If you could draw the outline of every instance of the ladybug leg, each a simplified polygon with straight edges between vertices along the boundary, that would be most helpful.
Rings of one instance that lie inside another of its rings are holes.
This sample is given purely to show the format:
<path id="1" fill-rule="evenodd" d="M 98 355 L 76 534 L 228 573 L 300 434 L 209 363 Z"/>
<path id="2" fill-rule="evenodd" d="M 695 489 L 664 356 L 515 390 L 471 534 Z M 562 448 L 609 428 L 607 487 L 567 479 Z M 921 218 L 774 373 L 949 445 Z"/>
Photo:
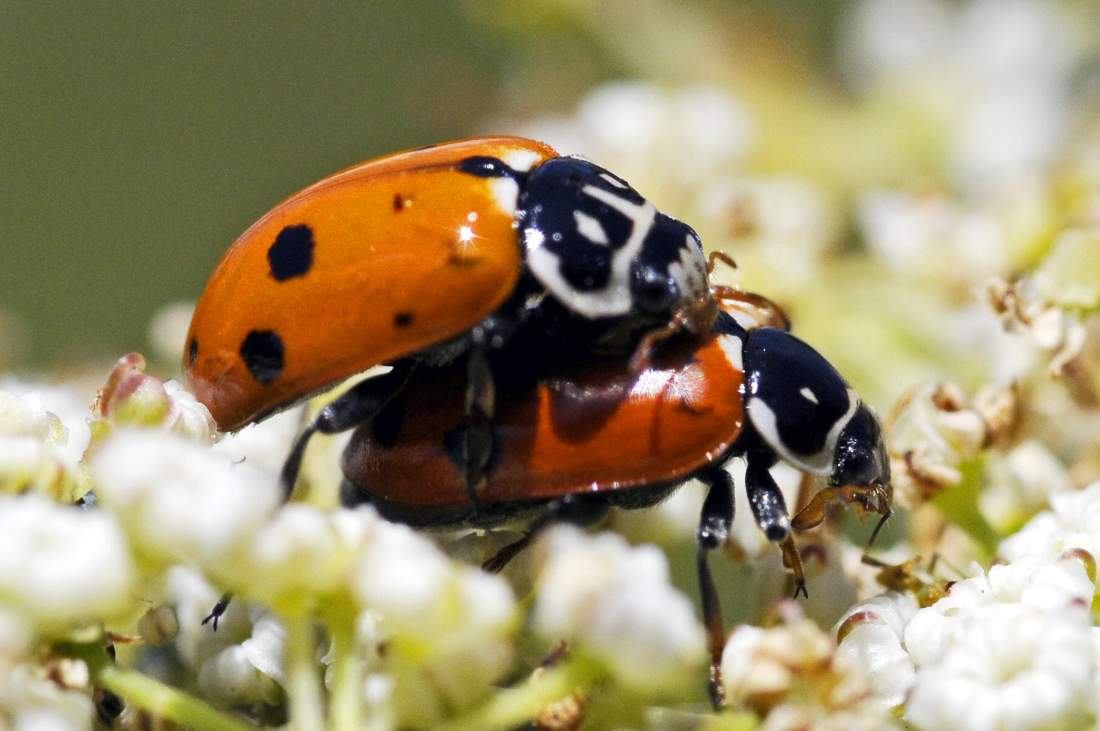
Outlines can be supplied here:
<path id="1" fill-rule="evenodd" d="M 231 602 L 233 594 L 230 592 L 223 594 L 207 616 L 201 621 L 201 625 L 212 624 L 212 629 L 216 632 L 218 628 L 219 621 L 227 610 Z"/>
<path id="2" fill-rule="evenodd" d="M 294 444 L 282 468 L 280 482 L 284 495 L 284 500 L 289 500 L 296 482 L 304 453 L 310 439 L 315 433 L 330 434 L 346 431 L 370 419 L 402 389 L 409 379 L 415 366 L 411 361 L 402 361 L 395 364 L 390 372 L 361 382 L 346 393 L 324 407 L 309 425 L 305 427 Z"/>
<path id="3" fill-rule="evenodd" d="M 630 373 L 636 376 L 641 374 L 650 367 L 653 352 L 657 345 L 681 333 L 696 331 L 697 327 L 696 313 L 688 310 L 677 310 L 669 321 L 661 327 L 650 330 L 639 341 L 629 361 Z"/>
<path id="4" fill-rule="evenodd" d="M 722 285 L 712 285 L 711 290 L 715 299 L 722 303 L 724 309 L 728 311 L 732 309 L 742 313 L 754 323 L 754 327 L 773 327 L 787 331 L 791 329 L 790 319 L 784 310 L 777 304 L 764 296 L 750 292 L 746 292 L 736 288 Z"/>
<path id="5" fill-rule="evenodd" d="M 696 476 L 710 487 L 701 512 L 697 536 L 697 570 L 702 609 L 711 659 L 709 686 L 710 697 L 715 710 L 724 706 L 724 693 L 721 682 L 721 661 L 725 643 L 725 630 L 720 601 L 708 560 L 709 552 L 720 547 L 727 541 L 734 515 L 734 485 L 731 475 L 720 467 L 710 467 Z"/>
<path id="6" fill-rule="evenodd" d="M 793 530 L 799 532 L 813 529 L 822 523 L 827 516 L 828 507 L 832 504 L 855 504 L 862 513 L 874 512 L 880 515 L 867 545 L 873 545 L 881 529 L 892 513 L 889 487 L 876 481 L 866 485 L 856 485 L 837 487 L 826 487 L 817 492 L 805 506 L 791 520 Z"/>
<path id="7" fill-rule="evenodd" d="M 494 555 L 482 564 L 482 569 L 492 573 L 498 573 L 519 553 L 532 543 L 541 532 L 553 524 L 562 522 L 584 527 L 592 525 L 602 520 L 609 513 L 609 504 L 603 496 L 577 494 L 564 496 L 548 503 L 544 511 L 534 520 L 520 539 L 503 547 Z"/>
<path id="8" fill-rule="evenodd" d="M 791 523 L 782 493 L 768 470 L 776 461 L 774 454 L 766 451 L 754 451 L 746 454 L 747 465 L 745 477 L 749 503 L 758 526 L 769 540 L 778 544 L 783 555 L 784 563 L 794 574 L 795 586 L 794 596 L 807 595 L 801 559 L 791 531 Z"/>
<path id="9" fill-rule="evenodd" d="M 722 251 L 714 250 L 708 255 L 706 270 L 708 275 L 712 274 L 716 268 L 718 262 L 724 263 L 731 268 L 737 269 L 738 265 L 732 256 Z"/>
<path id="10" fill-rule="evenodd" d="M 473 348 L 467 359 L 467 386 L 465 404 L 465 421 L 461 445 L 464 468 L 464 475 L 467 492 L 476 513 L 480 512 L 479 494 L 486 481 L 486 469 L 491 456 L 493 444 L 492 427 L 492 417 L 495 410 L 495 389 L 490 368 L 483 348 Z"/>

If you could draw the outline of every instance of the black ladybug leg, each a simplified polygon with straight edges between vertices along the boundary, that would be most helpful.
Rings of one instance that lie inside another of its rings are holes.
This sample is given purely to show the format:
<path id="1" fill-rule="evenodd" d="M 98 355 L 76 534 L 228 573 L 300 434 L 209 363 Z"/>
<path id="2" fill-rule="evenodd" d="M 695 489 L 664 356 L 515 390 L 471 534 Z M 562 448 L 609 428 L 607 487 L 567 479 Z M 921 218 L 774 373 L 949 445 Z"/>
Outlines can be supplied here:
<path id="1" fill-rule="evenodd" d="M 465 482 L 468 495 L 476 513 L 480 513 L 479 493 L 485 482 L 485 473 L 492 451 L 492 418 L 495 407 L 495 391 L 491 371 L 484 350 L 474 347 L 467 357 L 467 386 L 465 406 L 466 413 L 462 439 L 463 462 L 465 466 Z"/>
<path id="2" fill-rule="evenodd" d="M 223 594 L 207 616 L 201 621 L 201 625 L 205 625 L 211 623 L 213 631 L 217 631 L 220 619 L 224 615 L 228 608 L 233 596 L 231 592 Z"/>
<path id="3" fill-rule="evenodd" d="M 528 546 L 545 529 L 554 523 L 565 522 L 584 527 L 592 525 L 603 519 L 609 511 L 609 504 L 602 495 L 567 495 L 549 503 L 544 510 L 532 523 L 520 539 L 503 547 L 493 556 L 481 565 L 484 570 L 493 573 L 501 571 L 509 561 Z"/>
<path id="4" fill-rule="evenodd" d="M 407 382 L 416 365 L 410 361 L 402 361 L 393 365 L 392 370 L 386 374 L 363 381 L 322 409 L 310 424 L 305 427 L 294 444 L 282 468 L 280 482 L 284 495 L 284 500 L 289 500 L 297 479 L 305 449 L 314 433 L 332 434 L 348 430 L 372 418 Z"/>
<path id="5" fill-rule="evenodd" d="M 779 544 L 784 558 L 784 562 L 794 575 L 795 585 L 794 596 L 806 595 L 805 581 L 801 560 L 791 533 L 791 523 L 782 493 L 769 472 L 769 468 L 775 463 L 775 456 L 765 452 L 750 452 L 746 457 L 747 463 L 745 479 L 749 503 L 758 526 L 769 540 Z"/>
<path id="6" fill-rule="evenodd" d="M 697 536 L 697 571 L 704 623 L 707 631 L 708 647 L 711 657 L 709 688 L 710 698 L 715 709 L 720 709 L 724 704 L 724 693 L 721 682 L 721 662 L 726 636 L 720 601 L 708 560 L 709 552 L 723 545 L 728 537 L 734 514 L 734 486 L 732 478 L 724 469 L 712 466 L 697 476 L 710 487 L 701 512 Z"/>

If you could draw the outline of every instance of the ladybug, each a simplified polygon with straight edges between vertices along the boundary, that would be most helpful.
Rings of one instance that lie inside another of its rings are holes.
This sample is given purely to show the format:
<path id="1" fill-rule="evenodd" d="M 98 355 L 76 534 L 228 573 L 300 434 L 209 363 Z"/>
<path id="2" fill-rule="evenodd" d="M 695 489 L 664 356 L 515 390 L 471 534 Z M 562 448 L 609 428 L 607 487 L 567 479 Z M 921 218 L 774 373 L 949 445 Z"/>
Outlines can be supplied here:
<path id="1" fill-rule="evenodd" d="M 257 221 L 234 242 L 218 265 L 196 307 L 186 341 L 183 366 L 197 397 L 210 411 L 221 430 L 234 431 L 377 364 L 394 366 L 387 376 L 367 381 L 336 401 L 305 428 L 286 463 L 282 481 L 289 496 L 306 443 L 313 433 L 343 431 L 365 421 L 401 388 L 418 366 L 435 367 L 464 355 L 465 377 L 469 497 L 476 503 L 494 404 L 493 378 L 484 353 L 504 346 L 519 330 L 532 330 L 579 353 L 636 350 L 635 370 L 640 370 L 651 345 L 677 331 L 706 332 L 718 311 L 699 237 L 689 226 L 662 213 L 620 177 L 582 158 L 561 156 L 545 143 L 518 138 L 492 137 L 457 141 L 370 160 L 332 175 L 291 196 Z"/>
<path id="2" fill-rule="evenodd" d="M 830 502 L 844 502 L 887 517 L 891 509 L 890 469 L 879 422 L 836 370 L 811 347 L 780 327 L 744 327 L 726 306 L 707 334 L 678 337 L 659 346 L 646 370 L 637 375 L 619 359 L 590 359 L 581 363 L 552 364 L 533 373 L 514 362 L 496 371 L 509 377 L 499 379 L 491 452 L 479 506 L 472 505 L 465 490 L 461 432 L 464 428 L 462 399 L 454 394 L 464 375 L 460 368 L 449 368 L 440 379 L 414 375 L 404 390 L 368 422 L 357 429 L 343 454 L 343 503 L 370 502 L 388 519 L 423 527 L 491 526 L 527 516 L 534 519 L 526 535 L 490 559 L 484 567 L 497 571 L 541 529 L 558 520 L 590 525 L 603 517 L 611 506 L 638 508 L 653 505 L 691 477 L 709 486 L 698 528 L 698 574 L 712 660 L 712 698 L 719 704 L 717 674 L 725 639 L 720 607 L 706 556 L 727 538 L 733 516 L 733 480 L 723 466 L 735 457 L 746 461 L 745 482 L 754 519 L 768 538 L 780 546 L 799 593 L 806 594 L 801 563 L 791 532 L 816 527 Z M 780 459 L 829 483 L 792 519 L 769 469 Z"/>

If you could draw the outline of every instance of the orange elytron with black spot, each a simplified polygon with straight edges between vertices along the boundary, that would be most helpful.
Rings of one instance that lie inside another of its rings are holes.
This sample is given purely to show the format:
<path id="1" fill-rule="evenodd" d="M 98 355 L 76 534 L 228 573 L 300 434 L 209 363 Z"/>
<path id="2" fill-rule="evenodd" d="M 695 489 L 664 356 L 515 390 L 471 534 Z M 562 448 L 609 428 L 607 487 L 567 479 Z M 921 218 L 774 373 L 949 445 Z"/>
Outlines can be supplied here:
<path id="1" fill-rule="evenodd" d="M 462 172 L 458 168 L 468 158 L 493 157 L 520 169 L 556 156 L 553 148 L 517 138 L 474 140 L 400 154 L 361 164 L 333 175 L 292 196 L 254 224 L 232 245 L 212 276 L 194 314 L 187 340 L 184 365 L 196 393 L 223 430 L 237 429 L 267 413 L 354 374 L 459 335 L 498 308 L 510 296 L 521 274 L 523 253 L 517 241 L 514 182 L 507 178 L 483 177 Z"/>

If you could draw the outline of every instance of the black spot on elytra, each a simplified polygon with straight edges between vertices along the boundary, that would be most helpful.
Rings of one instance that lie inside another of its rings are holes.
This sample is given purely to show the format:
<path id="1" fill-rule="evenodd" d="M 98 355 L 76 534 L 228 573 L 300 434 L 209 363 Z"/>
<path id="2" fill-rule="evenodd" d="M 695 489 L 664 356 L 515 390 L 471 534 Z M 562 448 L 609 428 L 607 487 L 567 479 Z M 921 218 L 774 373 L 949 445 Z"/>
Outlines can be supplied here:
<path id="1" fill-rule="evenodd" d="M 240 354 L 248 370 L 259 383 L 267 385 L 276 379 L 284 368 L 284 345 L 282 340 L 275 331 L 265 330 L 252 330 L 246 337 L 240 347 Z"/>
<path id="2" fill-rule="evenodd" d="M 393 318 L 393 323 L 396 328 L 404 328 L 409 326 L 413 323 L 414 317 L 413 312 L 397 312 Z"/>
<path id="3" fill-rule="evenodd" d="M 193 337 L 188 344 L 188 365 L 192 367 L 195 365 L 198 353 L 198 339 Z"/>
<path id="4" fill-rule="evenodd" d="M 395 193 L 393 199 L 393 208 L 394 212 L 400 212 L 402 211 L 411 204 L 411 199 L 406 197 L 399 193 Z"/>
<path id="5" fill-rule="evenodd" d="M 492 178 L 499 178 L 503 177 L 515 179 L 522 178 L 523 174 L 507 165 L 500 159 L 488 156 L 475 156 L 465 159 L 458 163 L 457 169 L 462 172 L 479 177 Z"/>
<path id="6" fill-rule="evenodd" d="M 308 225 L 300 224 L 283 228 L 268 251 L 268 257 L 271 275 L 278 281 L 284 281 L 291 278 L 305 275 L 310 269 L 313 262 L 314 242 L 312 229 Z"/>

